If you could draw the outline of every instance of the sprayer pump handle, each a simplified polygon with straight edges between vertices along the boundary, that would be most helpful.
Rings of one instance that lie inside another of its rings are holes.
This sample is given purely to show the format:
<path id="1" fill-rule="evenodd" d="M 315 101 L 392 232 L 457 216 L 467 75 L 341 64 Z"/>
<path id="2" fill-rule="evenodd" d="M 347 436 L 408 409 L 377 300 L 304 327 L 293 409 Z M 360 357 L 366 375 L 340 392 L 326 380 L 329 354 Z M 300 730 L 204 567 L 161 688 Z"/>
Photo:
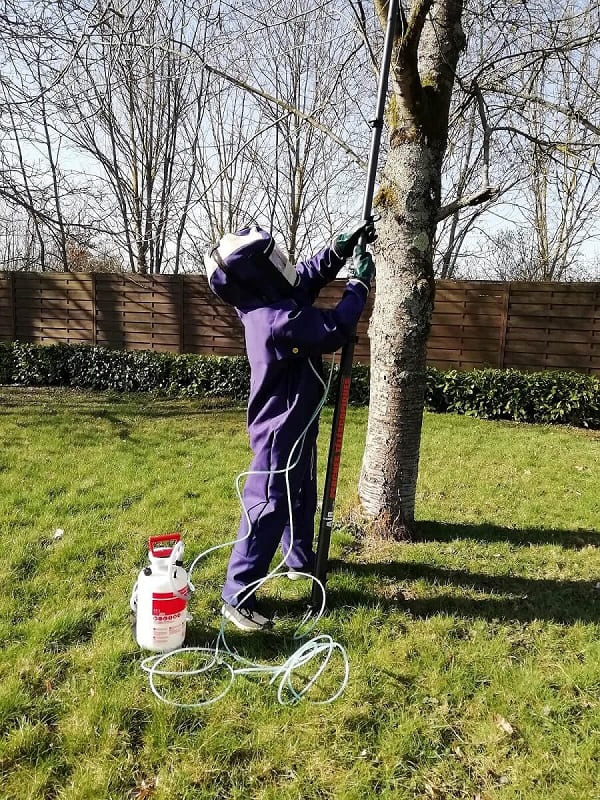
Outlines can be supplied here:
<path id="1" fill-rule="evenodd" d="M 181 541 L 181 533 L 171 533 L 162 535 L 149 537 L 148 544 L 150 553 L 155 557 L 170 557 L 174 546 Z M 158 547 L 159 552 L 155 552 L 155 545 L 167 542 L 173 543 L 171 547 Z"/>

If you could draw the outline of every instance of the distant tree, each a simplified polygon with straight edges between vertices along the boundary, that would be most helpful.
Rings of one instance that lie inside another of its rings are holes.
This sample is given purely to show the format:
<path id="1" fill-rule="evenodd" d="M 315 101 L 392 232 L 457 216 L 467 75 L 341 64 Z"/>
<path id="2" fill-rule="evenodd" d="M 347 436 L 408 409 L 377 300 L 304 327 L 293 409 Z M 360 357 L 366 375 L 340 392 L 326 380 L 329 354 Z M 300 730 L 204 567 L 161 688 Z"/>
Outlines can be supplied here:
<path id="1" fill-rule="evenodd" d="M 574 273 L 569 264 L 581 261 L 580 246 L 590 235 L 598 235 L 598 175 L 596 167 L 600 144 L 598 84 L 599 69 L 598 3 L 584 2 L 492 6 L 484 0 L 478 0 L 465 6 L 463 24 L 467 33 L 467 47 L 458 72 L 449 125 L 449 142 L 444 166 L 443 191 L 450 197 L 456 192 L 467 197 L 480 185 L 491 183 L 495 190 L 492 198 L 480 205 L 460 207 L 438 225 L 434 266 L 436 275 L 447 278 L 460 274 L 493 276 L 495 238 L 501 237 L 505 248 L 510 241 L 535 243 L 533 261 L 527 271 L 530 279 L 560 279 Z"/>
<path id="2" fill-rule="evenodd" d="M 121 259 L 100 249 L 98 250 L 94 249 L 91 242 L 85 243 L 72 239 L 67 240 L 66 248 L 68 263 L 68 271 L 73 272 L 81 272 L 85 273 L 92 272 L 115 273 L 123 272 L 123 265 Z"/>
<path id="3" fill-rule="evenodd" d="M 183 55 L 182 42 L 194 46 L 206 35 L 206 7 L 184 0 L 167 4 L 157 0 L 142 0 L 134 5 L 127 2 L 96 14 L 98 38 L 91 41 L 84 52 L 77 53 L 71 70 L 72 80 L 62 85 L 61 94 L 65 100 L 65 112 L 58 118 L 62 135 L 73 143 L 98 170 L 105 184 L 104 200 L 111 197 L 115 217 L 120 219 L 119 245 L 127 252 L 130 269 L 142 273 L 160 273 L 172 261 L 173 271 L 178 271 L 180 250 L 170 251 L 188 214 L 189 189 L 193 176 L 194 147 L 206 107 L 206 80 Z"/>

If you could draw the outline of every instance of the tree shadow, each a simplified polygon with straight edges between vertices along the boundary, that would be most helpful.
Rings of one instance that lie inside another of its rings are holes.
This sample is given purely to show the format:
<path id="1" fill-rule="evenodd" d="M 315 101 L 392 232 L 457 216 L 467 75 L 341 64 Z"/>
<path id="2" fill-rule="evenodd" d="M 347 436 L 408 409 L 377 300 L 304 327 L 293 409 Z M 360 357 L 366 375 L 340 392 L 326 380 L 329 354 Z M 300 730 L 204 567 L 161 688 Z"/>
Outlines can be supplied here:
<path id="1" fill-rule="evenodd" d="M 536 620 L 546 620 L 564 624 L 576 622 L 598 622 L 600 618 L 600 594 L 594 580 L 539 579 L 508 575 L 496 575 L 436 567 L 421 563 L 396 561 L 364 564 L 332 560 L 330 570 L 349 572 L 356 579 L 353 588 L 340 587 L 335 580 L 328 585 L 328 606 L 332 608 L 348 605 L 376 606 L 389 611 L 404 609 L 414 617 L 425 618 L 439 614 L 454 614 L 461 617 L 528 622 Z M 373 581 L 382 577 L 405 583 L 423 579 L 439 589 L 433 597 L 412 597 L 409 591 L 404 595 L 401 588 L 393 599 L 374 593 Z M 474 592 L 487 593 L 486 597 L 468 596 Z M 464 595 L 457 595 L 456 589 L 465 589 Z"/>
<path id="2" fill-rule="evenodd" d="M 470 539 L 482 542 L 503 542 L 516 545 L 540 545 L 549 544 L 558 545 L 566 549 L 581 549 L 587 546 L 600 547 L 600 532 L 588 529 L 574 530 L 539 528 L 527 528 L 523 529 L 511 528 L 487 524 L 469 524 L 432 521 L 423 520 L 417 523 L 413 542 L 450 542 L 458 539 L 463 540 Z"/>

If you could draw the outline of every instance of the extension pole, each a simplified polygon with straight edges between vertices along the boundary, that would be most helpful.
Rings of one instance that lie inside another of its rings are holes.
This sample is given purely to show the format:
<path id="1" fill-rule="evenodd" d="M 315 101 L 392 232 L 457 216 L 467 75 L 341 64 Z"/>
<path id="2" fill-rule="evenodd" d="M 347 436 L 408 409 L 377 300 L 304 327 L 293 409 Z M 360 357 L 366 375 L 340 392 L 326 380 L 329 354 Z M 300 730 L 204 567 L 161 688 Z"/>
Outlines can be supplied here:
<path id="1" fill-rule="evenodd" d="M 318 538 L 314 575 L 325 587 L 327 576 L 329 551 L 336 497 L 346 415 L 349 397 L 355 342 L 355 331 L 353 331 L 341 353 L 337 391 L 327 465 Z M 394 35 L 396 18 L 398 11 L 397 0 L 389 0 L 387 22 L 382 61 L 380 69 L 375 119 L 371 121 L 372 132 L 366 182 L 363 201 L 362 218 L 367 222 L 372 216 L 372 206 L 378 163 Z M 311 597 L 311 608 L 316 611 L 320 608 L 322 601 L 321 589 L 317 583 L 313 582 Z"/>

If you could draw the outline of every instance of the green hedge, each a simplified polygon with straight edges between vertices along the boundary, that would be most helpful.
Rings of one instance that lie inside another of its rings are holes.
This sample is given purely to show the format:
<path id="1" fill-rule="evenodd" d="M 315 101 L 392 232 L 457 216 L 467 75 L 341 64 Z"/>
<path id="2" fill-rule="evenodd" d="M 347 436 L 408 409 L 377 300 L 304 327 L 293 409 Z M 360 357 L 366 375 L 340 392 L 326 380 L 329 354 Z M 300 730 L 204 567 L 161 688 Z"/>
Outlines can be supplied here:
<path id="1" fill-rule="evenodd" d="M 0 344 L 0 383 L 30 386 L 67 386 L 83 389 L 129 391 L 152 391 L 173 396 L 206 397 L 226 397 L 238 402 L 246 401 L 249 388 L 249 366 L 245 357 L 224 357 L 166 354 L 147 351 L 122 351 L 84 345 L 42 345 L 14 342 Z M 441 371 L 429 367 L 427 377 L 426 406 L 434 412 L 453 412 L 491 419 L 507 419 L 525 422 L 562 423 L 600 429 L 600 379 L 571 372 L 552 372 L 524 373 L 514 370 Z M 369 397 L 369 368 L 362 365 L 355 365 L 350 401 L 357 405 L 367 405 Z"/>
<path id="2" fill-rule="evenodd" d="M 549 371 L 524 373 L 516 370 L 489 369 L 470 371 L 453 371 L 443 372 L 429 367 L 426 398 L 427 407 L 438 412 L 452 412 L 490 419 L 506 419 L 523 422 L 533 422 L 547 424 L 567 424 L 600 429 L 600 378 L 572 372 Z"/>

